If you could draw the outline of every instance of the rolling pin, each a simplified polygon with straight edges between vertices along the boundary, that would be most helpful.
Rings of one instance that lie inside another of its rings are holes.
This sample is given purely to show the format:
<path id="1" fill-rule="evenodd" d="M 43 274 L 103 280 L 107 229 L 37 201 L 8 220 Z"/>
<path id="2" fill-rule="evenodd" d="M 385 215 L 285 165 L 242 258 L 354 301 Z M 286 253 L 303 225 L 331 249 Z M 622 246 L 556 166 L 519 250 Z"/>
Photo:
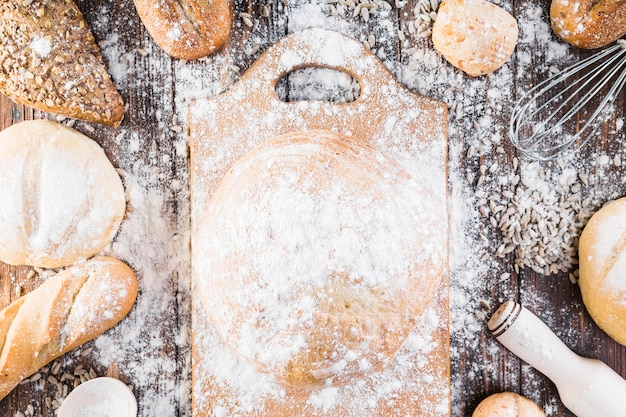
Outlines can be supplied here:
<path id="1" fill-rule="evenodd" d="M 507 301 L 501 305 L 488 322 L 488 327 L 496 339 L 516 355 L 553 381 L 564 405 L 578 417 L 626 417 L 626 381 L 608 366 L 599 360 L 582 357 L 573 352 L 537 317 L 519 304 L 512 301 Z"/>

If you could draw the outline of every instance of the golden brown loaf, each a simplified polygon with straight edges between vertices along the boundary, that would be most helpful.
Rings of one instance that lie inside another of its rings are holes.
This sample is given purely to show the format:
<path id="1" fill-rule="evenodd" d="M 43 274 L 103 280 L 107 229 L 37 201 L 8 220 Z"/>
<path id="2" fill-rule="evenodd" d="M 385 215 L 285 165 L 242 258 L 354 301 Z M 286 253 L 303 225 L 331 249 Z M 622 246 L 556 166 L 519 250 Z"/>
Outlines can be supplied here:
<path id="1" fill-rule="evenodd" d="M 76 265 L 49 279 L 32 292 L 16 300 L 0 312 L 0 399 L 4 397 L 25 378 L 33 374 L 50 361 L 98 336 L 119 322 L 131 309 L 137 294 L 137 283 L 134 273 L 127 265 L 113 258 L 99 257 L 82 264 Z"/>
<path id="2" fill-rule="evenodd" d="M 444 272 L 441 267 L 446 247 L 433 248 L 428 241 L 430 232 L 442 229 L 430 188 L 423 182 L 414 180 L 399 164 L 361 140 L 323 131 L 284 134 L 267 141 L 247 154 L 230 169 L 212 196 L 199 227 L 201 238 L 194 247 L 194 261 L 197 271 L 205 271 L 196 281 L 200 301 L 224 342 L 261 372 L 291 386 L 311 388 L 328 383 L 344 384 L 379 370 L 392 359 L 415 325 L 417 317 L 431 304 Z"/>
<path id="3" fill-rule="evenodd" d="M 432 40 L 435 48 L 449 62 L 469 75 L 474 76 L 484 75 L 493 72 L 509 60 L 516 46 L 518 39 L 518 26 L 514 17 L 505 10 L 486 0 L 444 0 L 439 7 L 436 20 L 433 26 Z"/>
<path id="4" fill-rule="evenodd" d="M 203 57 L 213 52 L 221 47 L 229 37 L 231 21 L 231 12 L 226 0 L 134 0 L 135 7 L 144 25 L 156 43 L 168 54 L 173 57 L 190 60 Z"/>
<path id="5" fill-rule="evenodd" d="M 81 13 L 72 0 L 6 0 L 0 2 L 0 92 L 18 103 L 33 107 L 39 110 L 91 122 L 97 122 L 117 126 L 123 119 L 124 103 L 110 78 L 95 40 Z"/>
<path id="6" fill-rule="evenodd" d="M 99 145 L 79 132 L 53 121 L 39 120 L 19 123 L 0 132 L 0 227 L 0 261 L 15 265 L 23 264 L 51 268 L 71 265 L 79 259 L 93 256 L 113 240 L 124 215 L 126 203 L 123 185 L 119 176 Z"/>
<path id="7" fill-rule="evenodd" d="M 551 4 L 550 15 L 553 30 L 563 40 L 577 47 L 589 49 L 602 47 L 618 39 L 626 33 L 626 0 L 553 0 Z"/>
<path id="8" fill-rule="evenodd" d="M 598 326 L 619 343 L 626 345 L 626 278 L 626 198 L 622 198 L 608 204 L 594 214 L 585 227 L 581 236 L 579 244 L 580 279 L 579 283 L 584 303 L 589 313 Z"/>
<path id="9" fill-rule="evenodd" d="M 491 395 L 483 400 L 477 407 L 471 417 L 545 417 L 546 415 L 539 406 L 529 399 L 513 392 L 504 392 Z"/>

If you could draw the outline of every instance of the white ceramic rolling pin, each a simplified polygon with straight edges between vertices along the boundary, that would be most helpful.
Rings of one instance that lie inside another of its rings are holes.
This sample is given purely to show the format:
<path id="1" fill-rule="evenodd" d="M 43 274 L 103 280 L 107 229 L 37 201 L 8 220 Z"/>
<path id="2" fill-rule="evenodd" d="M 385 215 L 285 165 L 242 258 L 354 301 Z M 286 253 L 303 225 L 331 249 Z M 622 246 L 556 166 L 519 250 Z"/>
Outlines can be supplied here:
<path id="1" fill-rule="evenodd" d="M 552 380 L 557 388 L 563 404 L 578 417 L 626 417 L 626 382 L 622 377 L 601 361 L 582 357 L 573 352 L 535 315 L 515 302 L 507 301 L 500 306 L 490 319 L 488 325 L 489 329 L 496 338 L 513 353 Z"/>

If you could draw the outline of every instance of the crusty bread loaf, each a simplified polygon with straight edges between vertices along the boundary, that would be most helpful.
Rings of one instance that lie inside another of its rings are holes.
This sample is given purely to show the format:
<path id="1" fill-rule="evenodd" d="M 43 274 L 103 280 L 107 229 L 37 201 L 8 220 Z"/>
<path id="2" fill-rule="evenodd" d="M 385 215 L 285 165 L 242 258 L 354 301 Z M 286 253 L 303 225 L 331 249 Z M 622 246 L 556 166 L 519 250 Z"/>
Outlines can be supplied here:
<path id="1" fill-rule="evenodd" d="M 626 345 L 626 284 L 626 198 L 622 198 L 608 204 L 593 215 L 583 230 L 579 243 L 579 283 L 584 303 L 589 313 L 598 326 L 619 343 Z"/>
<path id="2" fill-rule="evenodd" d="M 0 3 L 0 92 L 17 102 L 44 111 L 87 121 L 118 126 L 123 119 L 124 103 L 111 80 L 93 36 L 80 11 L 72 0 L 7 0 Z"/>
<path id="3" fill-rule="evenodd" d="M 414 179 L 397 163 L 362 140 L 324 131 L 308 131 L 286 134 L 267 141 L 247 154 L 230 169 L 212 196 L 200 224 L 193 253 L 195 269 L 202 272 L 196 279 L 199 300 L 224 342 L 261 372 L 291 386 L 310 388 L 324 386 L 328 381 L 341 385 L 378 371 L 392 359 L 411 331 L 421 313 L 431 304 L 445 271 L 440 267 L 445 256 L 445 247 L 433 248 L 429 241 L 431 231 L 443 229 L 432 192 L 426 183 Z"/>
<path id="4" fill-rule="evenodd" d="M 518 26 L 514 17 L 502 8 L 486 0 L 444 0 L 439 7 L 437 17 L 433 26 L 432 39 L 434 47 L 449 62 L 469 75 L 474 76 L 485 75 L 496 70 L 509 60 L 517 44 L 518 38 Z"/>
<path id="5" fill-rule="evenodd" d="M 0 261 L 15 265 L 29 265 L 51 268 L 71 265 L 79 259 L 93 256 L 113 240 L 125 213 L 125 194 L 121 179 L 99 145 L 81 133 L 56 122 L 44 120 L 21 122 L 0 132 L 0 227 Z"/>
<path id="6" fill-rule="evenodd" d="M 471 417 L 546 417 L 545 413 L 539 406 L 529 399 L 513 392 L 504 392 L 491 395 L 483 400 L 477 407 Z"/>
<path id="7" fill-rule="evenodd" d="M 156 43 L 168 54 L 172 57 L 191 60 L 203 57 L 213 52 L 221 47 L 229 37 L 231 22 L 231 12 L 227 0 L 134 0 L 135 7 L 144 25 Z"/>
<path id="8" fill-rule="evenodd" d="M 626 0 L 553 0 L 550 9 L 550 15 L 552 27 L 557 36 L 569 43 L 577 47 L 589 49 L 602 47 L 618 39 L 626 33 Z"/>
<path id="9" fill-rule="evenodd" d="M 119 322 L 131 309 L 137 294 L 137 283 L 133 271 L 121 261 L 106 257 L 100 257 L 72 267 L 47 280 L 40 287 L 16 300 L 0 312 L 0 399 L 4 397 L 25 378 L 33 374 L 50 361 L 98 336 Z"/>

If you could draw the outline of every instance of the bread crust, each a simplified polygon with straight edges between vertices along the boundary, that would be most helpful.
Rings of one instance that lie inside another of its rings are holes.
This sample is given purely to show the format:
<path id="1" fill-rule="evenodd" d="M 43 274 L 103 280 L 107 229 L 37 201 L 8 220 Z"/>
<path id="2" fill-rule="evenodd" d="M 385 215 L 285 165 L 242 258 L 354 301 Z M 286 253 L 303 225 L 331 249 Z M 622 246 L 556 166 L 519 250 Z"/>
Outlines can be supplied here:
<path id="1" fill-rule="evenodd" d="M 489 74 L 503 66 L 510 58 L 517 44 L 519 33 L 518 25 L 514 17 L 504 9 L 486 0 L 444 0 L 439 7 L 437 17 L 433 25 L 432 39 L 434 48 L 451 64 L 471 76 L 477 76 Z"/>
<path id="2" fill-rule="evenodd" d="M 95 255 L 114 239 L 124 215 L 126 207 L 126 198 L 122 181 L 102 149 L 97 143 L 81 133 L 59 123 L 47 120 L 24 121 L 0 132 L 0 175 L 4 179 L 0 184 L 0 261 L 15 265 L 29 265 L 50 268 L 63 267 Z"/>
<path id="3" fill-rule="evenodd" d="M 49 279 L 36 289 L 15 301 L 0 312 L 0 400 L 4 397 L 24 379 L 33 374 L 50 361 L 96 337 L 115 325 L 129 313 L 136 299 L 138 287 L 134 272 L 121 261 L 107 257 L 99 257 L 70 268 Z"/>
<path id="4" fill-rule="evenodd" d="M 124 104 L 108 73 L 99 48 L 81 12 L 72 0 L 35 0 L 27 2 L 16 0 L 0 1 L 0 92 L 16 102 L 42 111 L 87 121 L 119 126 L 124 116 Z"/>
<path id="5" fill-rule="evenodd" d="M 555 34 L 565 41 L 579 48 L 590 49 L 602 47 L 618 39 L 626 33 L 626 0 L 553 0 L 550 9 L 551 24 Z"/>
<path id="6" fill-rule="evenodd" d="M 626 306 L 623 301 L 626 297 L 626 275 L 623 270 L 626 263 L 626 198 L 621 198 L 606 205 L 592 216 L 582 232 L 579 244 L 579 284 L 584 304 L 595 323 L 611 337 L 622 345 L 626 345 Z"/>
<path id="7" fill-rule="evenodd" d="M 226 0 L 134 0 L 137 12 L 147 30 L 157 44 L 169 55 L 175 58 L 191 60 L 203 57 L 219 49 L 227 40 L 230 34 L 231 16 L 230 8 Z"/>
<path id="8" fill-rule="evenodd" d="M 483 400 L 477 407 L 471 417 L 544 417 L 547 415 L 539 407 L 539 406 L 529 399 L 516 393 L 510 392 L 504 392 L 491 395 Z"/>

